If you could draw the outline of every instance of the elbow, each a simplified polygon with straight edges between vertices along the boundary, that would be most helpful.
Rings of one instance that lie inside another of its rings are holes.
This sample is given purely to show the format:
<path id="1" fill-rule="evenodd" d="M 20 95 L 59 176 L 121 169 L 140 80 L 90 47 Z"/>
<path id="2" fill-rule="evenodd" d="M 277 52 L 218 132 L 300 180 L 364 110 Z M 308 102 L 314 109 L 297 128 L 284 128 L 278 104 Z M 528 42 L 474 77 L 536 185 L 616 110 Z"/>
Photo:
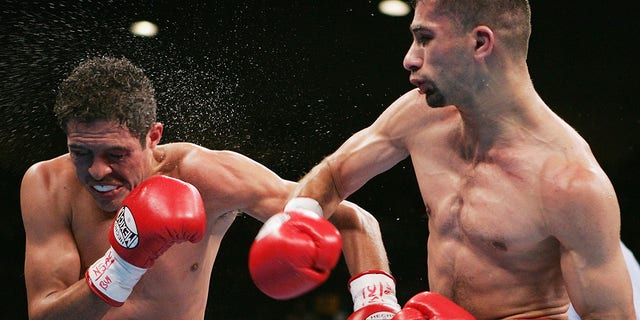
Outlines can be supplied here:
<path id="1" fill-rule="evenodd" d="M 378 232 L 380 230 L 378 221 L 374 216 L 362 208 L 348 201 L 341 202 L 336 211 L 329 220 L 333 223 L 340 232 L 343 233 L 351 231 L 368 233 L 374 230 Z"/>

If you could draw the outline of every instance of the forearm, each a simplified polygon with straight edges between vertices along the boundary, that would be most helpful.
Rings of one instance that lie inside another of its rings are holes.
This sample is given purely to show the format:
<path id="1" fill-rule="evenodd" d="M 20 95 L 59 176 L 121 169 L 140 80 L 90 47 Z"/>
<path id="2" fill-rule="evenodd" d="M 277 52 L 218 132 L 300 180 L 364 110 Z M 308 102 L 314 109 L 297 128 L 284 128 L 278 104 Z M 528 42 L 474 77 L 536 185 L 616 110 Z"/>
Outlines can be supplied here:
<path id="1" fill-rule="evenodd" d="M 347 267 L 352 276 L 369 270 L 380 270 L 390 273 L 389 265 L 378 222 L 372 215 L 356 205 L 347 201 L 343 201 L 337 208 L 335 213 L 330 220 L 337 228 L 341 233 L 343 240 L 343 253 Z"/>
<path id="2" fill-rule="evenodd" d="M 29 319 L 48 320 L 60 319 L 63 320 L 70 320 L 75 319 L 82 320 L 100 319 L 112 308 L 110 306 L 95 295 L 89 288 L 84 279 L 77 282 L 63 291 L 54 293 L 38 301 L 29 301 Z"/>
<path id="3" fill-rule="evenodd" d="M 293 197 L 308 197 L 316 200 L 320 205 L 326 218 L 330 217 L 336 209 L 338 205 L 346 196 L 341 194 L 339 186 L 337 185 L 328 159 L 325 159 L 317 165 L 304 177 L 300 180 L 299 184 L 294 193 Z"/>
<path id="4" fill-rule="evenodd" d="M 352 298 L 354 314 L 349 318 L 350 320 L 375 318 L 387 319 L 400 310 L 400 306 L 397 302 L 395 280 L 391 274 L 378 223 L 373 216 L 355 204 L 343 201 L 338 207 L 335 213 L 330 219 L 341 233 L 343 240 L 343 254 L 351 276 L 347 286 Z"/>

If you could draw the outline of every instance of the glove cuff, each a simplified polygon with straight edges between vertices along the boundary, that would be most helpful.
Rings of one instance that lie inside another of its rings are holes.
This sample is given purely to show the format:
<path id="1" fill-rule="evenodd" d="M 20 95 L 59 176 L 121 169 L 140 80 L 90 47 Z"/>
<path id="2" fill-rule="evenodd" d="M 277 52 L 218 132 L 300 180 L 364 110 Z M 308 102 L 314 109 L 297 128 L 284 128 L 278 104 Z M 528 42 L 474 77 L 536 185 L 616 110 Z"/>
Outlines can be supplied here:
<path id="1" fill-rule="evenodd" d="M 348 287 L 352 297 L 355 311 L 369 305 L 384 305 L 398 311 L 402 308 L 397 302 L 395 286 L 395 280 L 393 276 L 381 270 L 370 270 L 354 276 L 350 279 Z"/>
<path id="2" fill-rule="evenodd" d="M 128 297 L 136 284 L 147 269 L 137 267 L 129 263 L 119 256 L 113 248 L 109 248 L 105 255 L 99 259 L 85 271 L 85 278 L 90 289 L 100 298 L 112 306 L 121 306 Z"/>
<path id="3" fill-rule="evenodd" d="M 284 212 L 296 211 L 311 212 L 316 214 L 321 217 L 324 217 L 323 211 L 321 206 L 315 199 L 308 197 L 295 197 L 288 201 L 284 209 Z"/>

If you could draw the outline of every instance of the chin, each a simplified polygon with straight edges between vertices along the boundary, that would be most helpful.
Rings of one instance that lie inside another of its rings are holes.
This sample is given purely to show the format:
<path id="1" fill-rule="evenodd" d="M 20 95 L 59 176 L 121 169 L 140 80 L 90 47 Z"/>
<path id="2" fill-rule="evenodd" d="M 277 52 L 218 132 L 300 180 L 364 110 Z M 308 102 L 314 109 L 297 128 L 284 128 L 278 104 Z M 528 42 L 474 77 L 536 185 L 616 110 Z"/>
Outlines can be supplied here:
<path id="1" fill-rule="evenodd" d="M 98 207 L 102 210 L 106 212 L 116 212 L 120 207 L 123 202 L 124 199 L 118 198 L 109 199 L 109 200 L 102 198 L 98 198 L 94 197 L 94 201 L 95 200 Z"/>
<path id="2" fill-rule="evenodd" d="M 448 105 L 447 100 L 441 93 L 439 90 L 431 90 L 433 91 L 427 93 L 425 98 L 428 105 L 431 107 L 435 108 L 444 107 Z"/>
<path id="3" fill-rule="evenodd" d="M 440 99 L 436 97 L 430 98 L 433 96 L 428 96 L 426 99 L 427 104 L 431 107 L 434 108 L 438 108 L 448 106 L 448 105 L 444 99 Z"/>
<path id="4" fill-rule="evenodd" d="M 102 210 L 106 212 L 115 212 L 119 209 L 120 205 L 119 203 L 112 203 L 114 202 L 106 203 L 102 203 L 98 202 L 98 207 Z"/>

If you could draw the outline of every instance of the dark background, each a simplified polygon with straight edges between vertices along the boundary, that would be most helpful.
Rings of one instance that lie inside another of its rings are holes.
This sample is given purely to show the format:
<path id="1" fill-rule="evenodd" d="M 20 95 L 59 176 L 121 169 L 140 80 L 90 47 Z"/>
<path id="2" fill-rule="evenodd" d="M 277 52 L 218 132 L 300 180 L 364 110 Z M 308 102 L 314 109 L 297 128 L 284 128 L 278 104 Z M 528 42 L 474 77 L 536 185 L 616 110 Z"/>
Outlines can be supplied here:
<path id="1" fill-rule="evenodd" d="M 156 86 L 159 103 L 159 119 L 166 125 L 164 142 L 189 141 L 215 149 L 236 150 L 264 164 L 283 177 L 295 181 L 323 157 L 334 150 L 353 133 L 371 123 L 393 100 L 411 88 L 401 61 L 411 40 L 408 28 L 412 16 L 394 18 L 379 14 L 376 1 L 353 2 L 336 0 L 248 1 L 9 1 L 0 3 L 0 188 L 2 215 L 2 253 L 0 314 L 13 319 L 27 318 L 23 271 L 24 236 L 19 207 L 19 185 L 22 174 L 31 164 L 66 152 L 64 136 L 56 125 L 51 111 L 57 85 L 80 60 L 93 55 L 125 56 L 144 69 Z M 533 27 L 529 63 L 534 85 L 548 104 L 586 138 L 616 188 L 622 213 L 622 239 L 633 251 L 640 252 L 638 197 L 640 117 L 635 95 L 639 89 L 635 45 L 638 40 L 637 16 L 629 1 L 613 6 L 597 2 L 533 1 Z M 348 274 L 342 261 L 326 284 L 309 294 L 290 301 L 274 301 L 261 294 L 250 281 L 246 267 L 247 251 L 260 224 L 249 217 L 238 218 L 225 238 L 213 272 L 207 319 L 284 319 L 286 314 L 334 309 L 328 301 L 337 301 L 342 311 L 352 308 L 346 287 Z M 379 218 L 401 302 L 429 286 L 426 279 L 426 218 L 409 159 L 374 179 L 350 198 Z M 133 37 L 128 31 L 130 23 L 142 18 L 158 23 L 161 32 L 154 38 Z"/>

